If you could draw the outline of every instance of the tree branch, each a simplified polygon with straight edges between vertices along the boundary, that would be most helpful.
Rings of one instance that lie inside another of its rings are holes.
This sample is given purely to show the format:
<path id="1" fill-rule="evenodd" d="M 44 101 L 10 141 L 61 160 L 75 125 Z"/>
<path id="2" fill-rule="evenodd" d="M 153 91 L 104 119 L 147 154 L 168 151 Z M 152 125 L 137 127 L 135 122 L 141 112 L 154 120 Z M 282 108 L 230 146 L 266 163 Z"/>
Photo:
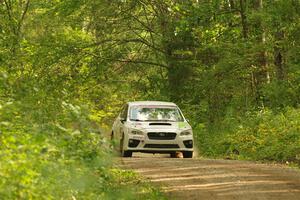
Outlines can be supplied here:
<path id="1" fill-rule="evenodd" d="M 20 21 L 19 19 L 18 28 L 18 32 L 20 32 L 22 25 L 23 22 L 25 18 L 25 16 L 28 10 L 30 2 L 30 0 L 27 0 L 25 6 L 23 13 L 22 13 Z"/>
<path id="2" fill-rule="evenodd" d="M 105 59 L 107 60 L 119 62 L 126 63 L 142 64 L 144 64 L 158 66 L 165 68 L 167 68 L 167 66 L 162 64 L 149 61 L 134 60 L 128 59 L 129 60 L 115 59 Z"/>

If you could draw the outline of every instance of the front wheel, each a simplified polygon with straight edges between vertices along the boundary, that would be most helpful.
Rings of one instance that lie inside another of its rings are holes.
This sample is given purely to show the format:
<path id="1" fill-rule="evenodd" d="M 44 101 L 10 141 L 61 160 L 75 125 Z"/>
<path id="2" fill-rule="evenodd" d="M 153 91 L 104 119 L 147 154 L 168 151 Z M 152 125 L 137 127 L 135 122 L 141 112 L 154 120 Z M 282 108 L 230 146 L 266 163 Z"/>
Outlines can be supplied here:
<path id="1" fill-rule="evenodd" d="M 182 151 L 183 157 L 184 158 L 192 158 L 193 156 L 193 151 L 184 151 L 183 153 Z"/>
<path id="2" fill-rule="evenodd" d="M 123 151 L 122 156 L 123 157 L 132 157 L 132 151 Z"/>
<path id="3" fill-rule="evenodd" d="M 110 138 L 112 142 L 114 139 L 114 132 L 112 130 Z"/>
<path id="4" fill-rule="evenodd" d="M 121 157 L 132 157 L 132 151 L 128 151 L 124 150 L 124 134 L 123 134 L 121 139 L 120 142 L 120 149 Z"/>

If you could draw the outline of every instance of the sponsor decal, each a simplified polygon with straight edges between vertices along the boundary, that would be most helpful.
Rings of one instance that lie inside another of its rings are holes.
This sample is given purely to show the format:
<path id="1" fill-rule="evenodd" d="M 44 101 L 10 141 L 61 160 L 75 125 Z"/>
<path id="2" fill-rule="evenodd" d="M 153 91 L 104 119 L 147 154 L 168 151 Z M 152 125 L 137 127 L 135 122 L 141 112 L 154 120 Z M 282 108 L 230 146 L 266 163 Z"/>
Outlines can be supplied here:
<path id="1" fill-rule="evenodd" d="M 183 129 L 181 128 L 186 128 L 187 124 L 186 122 L 178 122 L 178 128 Z"/>

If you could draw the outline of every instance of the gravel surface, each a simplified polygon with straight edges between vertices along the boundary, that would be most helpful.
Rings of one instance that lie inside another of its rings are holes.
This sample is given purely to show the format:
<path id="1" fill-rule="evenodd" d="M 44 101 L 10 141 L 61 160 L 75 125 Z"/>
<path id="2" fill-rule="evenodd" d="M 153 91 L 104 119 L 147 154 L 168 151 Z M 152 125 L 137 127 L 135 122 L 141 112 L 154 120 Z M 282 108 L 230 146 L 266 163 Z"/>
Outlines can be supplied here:
<path id="1" fill-rule="evenodd" d="M 190 200 L 194 199 L 213 200 L 220 199 L 225 200 L 229 199 L 248 200 L 300 200 L 300 171 L 280 165 L 262 164 L 244 161 L 219 160 L 170 158 L 165 155 L 156 155 L 135 153 L 132 158 L 122 158 L 122 166 L 127 169 L 131 169 L 139 173 L 143 176 L 147 178 L 155 184 L 161 186 L 168 199 L 181 199 Z"/>

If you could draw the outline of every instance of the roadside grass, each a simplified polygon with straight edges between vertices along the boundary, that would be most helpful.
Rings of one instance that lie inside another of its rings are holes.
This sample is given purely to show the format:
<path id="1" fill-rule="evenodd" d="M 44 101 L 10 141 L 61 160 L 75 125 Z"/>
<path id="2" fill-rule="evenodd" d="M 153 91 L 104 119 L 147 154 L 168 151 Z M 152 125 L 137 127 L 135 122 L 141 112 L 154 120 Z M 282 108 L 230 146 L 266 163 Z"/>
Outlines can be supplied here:
<path id="1" fill-rule="evenodd" d="M 232 116 L 228 116 L 216 125 L 210 126 L 203 124 L 199 124 L 195 129 L 195 139 L 201 156 L 213 158 L 231 159 L 242 160 L 253 160 L 263 162 L 285 164 L 291 166 L 300 166 L 300 109 L 288 108 L 285 110 L 280 112 L 276 112 L 269 110 L 265 110 L 257 112 L 252 112 L 240 117 Z"/>
<path id="2" fill-rule="evenodd" d="M 135 172 L 130 170 L 125 170 L 118 168 L 111 168 L 110 172 L 114 180 L 113 183 L 120 186 L 124 192 L 123 193 L 123 198 L 126 199 L 130 199 L 145 200 L 143 199 L 152 200 L 166 200 L 166 198 L 163 194 L 159 187 L 155 186 L 149 181 L 146 180 Z"/>

